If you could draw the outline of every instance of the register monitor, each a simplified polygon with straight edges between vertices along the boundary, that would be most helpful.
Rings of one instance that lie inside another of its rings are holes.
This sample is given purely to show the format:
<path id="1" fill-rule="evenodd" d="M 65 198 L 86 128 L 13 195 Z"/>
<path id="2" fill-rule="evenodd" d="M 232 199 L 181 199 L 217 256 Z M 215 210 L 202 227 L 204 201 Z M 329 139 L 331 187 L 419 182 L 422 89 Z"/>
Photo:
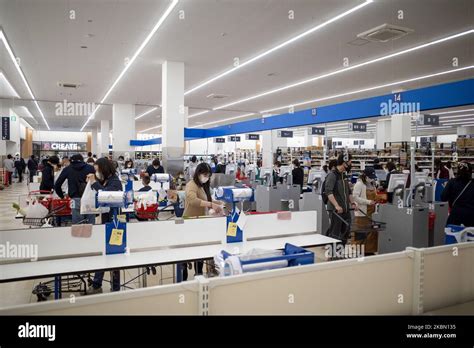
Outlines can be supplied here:
<path id="1" fill-rule="evenodd" d="M 391 174 L 390 176 L 390 180 L 388 185 L 387 192 L 393 192 L 397 189 L 401 189 L 404 190 L 408 178 L 408 174 Z"/>

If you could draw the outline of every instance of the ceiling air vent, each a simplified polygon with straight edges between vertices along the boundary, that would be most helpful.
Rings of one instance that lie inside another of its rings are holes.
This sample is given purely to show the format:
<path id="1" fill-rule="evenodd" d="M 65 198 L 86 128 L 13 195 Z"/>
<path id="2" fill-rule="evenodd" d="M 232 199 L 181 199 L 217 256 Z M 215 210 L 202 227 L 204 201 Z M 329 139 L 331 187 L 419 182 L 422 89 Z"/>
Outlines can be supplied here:
<path id="1" fill-rule="evenodd" d="M 76 89 L 80 87 L 81 85 L 82 84 L 70 83 L 58 82 L 58 87 L 68 88 L 72 88 Z"/>
<path id="2" fill-rule="evenodd" d="M 383 42 L 383 43 L 401 38 L 402 37 L 413 32 L 414 30 L 389 24 L 384 24 L 364 32 L 357 35 L 358 38 L 367 40 L 375 42 Z"/>
<path id="3" fill-rule="evenodd" d="M 209 94 L 206 98 L 215 99 L 222 99 L 227 98 L 230 96 L 228 95 L 221 94 L 211 93 L 213 94 Z"/>

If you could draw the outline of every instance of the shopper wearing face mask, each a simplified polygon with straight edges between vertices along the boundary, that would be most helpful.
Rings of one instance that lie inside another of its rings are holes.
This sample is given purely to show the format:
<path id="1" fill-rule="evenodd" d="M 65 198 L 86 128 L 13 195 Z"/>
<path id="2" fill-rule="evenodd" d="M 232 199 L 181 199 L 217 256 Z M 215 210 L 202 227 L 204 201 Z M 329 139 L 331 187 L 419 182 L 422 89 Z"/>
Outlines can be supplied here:
<path id="1" fill-rule="evenodd" d="M 208 215 L 214 213 L 218 215 L 223 213 L 223 206 L 217 201 L 212 200 L 210 188 L 210 179 L 212 175 L 210 166 L 206 163 L 200 163 L 196 168 L 192 179 L 186 184 L 185 191 L 185 207 L 183 217 L 196 217 Z M 202 260 L 195 262 L 195 271 L 196 275 L 202 274 L 203 264 Z M 183 280 L 187 280 L 187 269 L 186 265 L 183 265 Z"/>
<path id="2" fill-rule="evenodd" d="M 54 189 L 56 193 L 60 198 L 64 198 L 64 193 L 62 187 L 63 183 L 67 180 L 68 189 L 67 190 L 68 195 L 72 200 L 72 223 L 76 224 L 86 219 L 89 223 L 94 224 L 95 220 L 95 215 L 80 215 L 80 201 L 86 185 L 86 179 L 87 175 L 95 172 L 94 167 L 84 162 L 83 156 L 80 154 L 75 154 L 70 159 L 70 164 L 62 170 L 54 185 Z"/>
<path id="3" fill-rule="evenodd" d="M 327 235 L 330 237 L 341 240 L 341 241 L 345 245 L 350 235 L 350 227 L 351 219 L 350 208 L 355 209 L 355 204 L 349 184 L 345 174 L 351 170 L 351 160 L 352 158 L 350 154 L 340 154 L 337 159 L 337 165 L 335 169 L 328 174 L 325 180 L 325 193 L 328 197 L 327 210 L 329 212 L 330 224 Z M 337 213 L 339 217 L 335 216 Z M 345 224 L 342 220 L 346 222 Z"/>
<path id="4" fill-rule="evenodd" d="M 360 240 L 365 240 L 365 254 L 372 254 L 377 251 L 378 239 L 377 232 L 371 232 L 366 235 L 357 236 L 357 229 L 366 230 L 370 228 L 371 223 L 370 219 L 374 211 L 376 201 L 376 189 L 374 184 L 376 179 L 375 171 L 373 167 L 367 167 L 359 177 L 353 189 L 353 196 L 357 206 L 354 214 L 355 216 L 355 221 L 356 230 L 352 230 L 352 242 L 358 244 Z"/>
<path id="5" fill-rule="evenodd" d="M 104 157 L 97 160 L 94 165 L 95 170 L 95 174 L 90 174 L 86 177 L 91 184 L 92 189 L 99 191 L 123 191 L 122 184 L 120 180 L 116 174 L 116 170 L 112 162 L 108 159 Z M 92 294 L 102 292 L 102 283 L 104 275 L 104 272 L 97 272 L 94 276 L 93 283 L 88 292 Z M 112 291 L 120 291 L 120 270 L 115 270 L 111 272 L 112 284 Z M 102 223 L 112 222 L 113 214 L 113 209 L 118 210 L 118 208 L 110 208 L 112 212 L 108 213 L 102 214 Z"/>

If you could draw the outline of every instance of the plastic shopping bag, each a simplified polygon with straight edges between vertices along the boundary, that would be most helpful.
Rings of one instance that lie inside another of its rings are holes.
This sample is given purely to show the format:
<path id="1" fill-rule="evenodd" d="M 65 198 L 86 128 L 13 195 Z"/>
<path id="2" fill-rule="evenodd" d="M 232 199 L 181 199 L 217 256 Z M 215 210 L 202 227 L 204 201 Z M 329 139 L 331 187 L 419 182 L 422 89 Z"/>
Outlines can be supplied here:
<path id="1" fill-rule="evenodd" d="M 36 200 L 34 200 L 27 206 L 26 211 L 25 217 L 28 218 L 43 218 L 47 216 L 49 212 L 47 208 Z"/>
<path id="2" fill-rule="evenodd" d="M 91 186 L 90 182 L 87 182 L 87 184 L 82 195 L 80 205 L 80 213 L 81 215 L 92 214 L 97 214 L 101 213 L 100 209 L 96 208 L 96 191 L 91 188 Z"/>

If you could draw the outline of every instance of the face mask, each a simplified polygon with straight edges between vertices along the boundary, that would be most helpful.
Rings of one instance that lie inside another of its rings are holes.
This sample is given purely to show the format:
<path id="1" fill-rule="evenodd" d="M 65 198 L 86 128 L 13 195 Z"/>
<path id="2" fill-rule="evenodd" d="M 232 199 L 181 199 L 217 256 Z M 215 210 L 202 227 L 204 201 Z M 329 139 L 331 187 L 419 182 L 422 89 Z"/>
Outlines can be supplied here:
<path id="1" fill-rule="evenodd" d="M 96 176 L 99 180 L 103 180 L 103 176 L 102 173 L 101 173 L 98 171 L 97 170 L 95 174 Z"/>
<path id="2" fill-rule="evenodd" d="M 202 185 L 203 184 L 204 184 L 208 182 L 209 179 L 210 178 L 204 175 L 200 175 L 199 178 L 199 179 Z"/>

